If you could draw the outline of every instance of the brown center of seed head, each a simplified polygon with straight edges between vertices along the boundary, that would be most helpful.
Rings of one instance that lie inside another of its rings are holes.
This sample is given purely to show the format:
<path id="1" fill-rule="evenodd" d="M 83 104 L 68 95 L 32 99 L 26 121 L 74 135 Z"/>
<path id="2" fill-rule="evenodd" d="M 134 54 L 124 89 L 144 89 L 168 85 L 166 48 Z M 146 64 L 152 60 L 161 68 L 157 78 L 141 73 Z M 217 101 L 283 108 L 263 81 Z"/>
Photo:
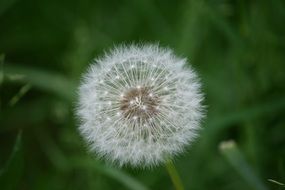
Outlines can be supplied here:
<path id="1" fill-rule="evenodd" d="M 126 92 L 120 102 L 120 109 L 122 112 L 125 118 L 130 119 L 138 119 L 142 121 L 143 122 L 145 122 L 152 117 L 158 113 L 158 106 L 160 102 L 160 100 L 158 96 L 154 95 L 148 87 L 136 87 L 138 88 L 133 88 Z"/>

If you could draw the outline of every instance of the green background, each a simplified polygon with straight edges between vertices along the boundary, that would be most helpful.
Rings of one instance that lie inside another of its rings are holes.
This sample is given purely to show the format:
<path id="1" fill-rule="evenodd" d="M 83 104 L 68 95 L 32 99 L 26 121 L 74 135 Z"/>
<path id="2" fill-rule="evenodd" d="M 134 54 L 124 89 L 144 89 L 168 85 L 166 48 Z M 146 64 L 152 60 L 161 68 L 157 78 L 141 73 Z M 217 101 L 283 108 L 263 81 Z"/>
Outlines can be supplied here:
<path id="1" fill-rule="evenodd" d="M 76 101 L 76 91 L 80 77 L 92 59 L 117 44 L 136 42 L 159 42 L 161 46 L 172 48 L 177 55 L 187 58 L 198 73 L 201 79 L 207 107 L 207 117 L 203 123 L 203 129 L 198 139 L 185 153 L 177 157 L 174 161 L 186 189 L 195 190 L 215 189 L 246 190 L 285 189 L 281 183 L 285 183 L 285 4 L 284 0 L 251 0 L 247 1 L 229 0 L 190 1 L 142 0 L 81 1 L 71 0 L 0 0 L 0 82 L 1 86 L 0 147 L 0 189 L 46 190 L 69 189 L 135 189 L 139 190 L 154 189 L 171 190 L 173 186 L 167 172 L 163 166 L 147 170 L 124 168 L 118 168 L 98 159 L 88 152 L 85 144 L 77 131 L 77 122 L 73 112 Z"/>

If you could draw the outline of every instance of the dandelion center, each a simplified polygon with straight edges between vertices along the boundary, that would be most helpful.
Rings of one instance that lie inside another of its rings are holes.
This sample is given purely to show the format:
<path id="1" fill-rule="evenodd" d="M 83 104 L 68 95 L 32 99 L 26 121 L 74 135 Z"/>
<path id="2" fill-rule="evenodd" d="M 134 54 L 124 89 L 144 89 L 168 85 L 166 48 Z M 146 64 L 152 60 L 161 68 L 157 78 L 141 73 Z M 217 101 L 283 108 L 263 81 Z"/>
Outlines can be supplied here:
<path id="1" fill-rule="evenodd" d="M 160 102 L 160 98 L 152 93 L 152 91 L 150 87 L 142 87 L 138 86 L 138 87 L 128 90 L 127 92 L 122 99 L 120 103 L 120 110 L 122 111 L 125 118 L 129 119 L 133 118 L 134 119 L 139 119 L 143 122 L 146 122 L 149 118 L 153 117 L 158 114 L 159 110 L 158 111 L 158 106 Z"/>

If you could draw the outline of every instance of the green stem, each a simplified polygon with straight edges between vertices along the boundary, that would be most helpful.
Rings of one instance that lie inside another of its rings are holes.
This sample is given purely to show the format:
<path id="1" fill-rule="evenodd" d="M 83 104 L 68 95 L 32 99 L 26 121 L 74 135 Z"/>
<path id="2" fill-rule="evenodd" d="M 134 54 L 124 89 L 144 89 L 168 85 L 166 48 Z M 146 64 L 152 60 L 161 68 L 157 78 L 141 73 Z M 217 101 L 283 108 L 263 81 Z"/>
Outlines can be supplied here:
<path id="1" fill-rule="evenodd" d="M 167 160 L 166 167 L 166 168 L 171 179 L 174 186 L 176 190 L 184 190 L 184 188 L 182 182 L 176 169 L 176 168 L 171 160 L 169 160 L 168 162 Z"/>

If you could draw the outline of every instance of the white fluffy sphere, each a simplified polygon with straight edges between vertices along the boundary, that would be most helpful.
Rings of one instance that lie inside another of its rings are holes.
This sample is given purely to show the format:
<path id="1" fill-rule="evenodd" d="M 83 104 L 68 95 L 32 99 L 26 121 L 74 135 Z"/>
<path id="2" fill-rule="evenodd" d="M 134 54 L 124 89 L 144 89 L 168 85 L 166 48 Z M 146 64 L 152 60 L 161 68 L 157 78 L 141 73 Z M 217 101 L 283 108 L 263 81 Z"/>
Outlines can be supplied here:
<path id="1" fill-rule="evenodd" d="M 118 47 L 105 54 L 102 58 L 95 60 L 88 70 L 84 75 L 79 91 L 79 102 L 77 112 L 81 122 L 79 129 L 82 135 L 87 141 L 92 151 L 96 152 L 99 156 L 112 161 L 121 166 L 127 164 L 136 167 L 150 167 L 162 163 L 184 150 L 185 146 L 195 139 L 202 115 L 202 107 L 201 102 L 203 97 L 200 91 L 200 84 L 195 73 L 187 64 L 186 60 L 176 57 L 171 50 L 162 48 L 156 45 L 132 45 Z"/>

